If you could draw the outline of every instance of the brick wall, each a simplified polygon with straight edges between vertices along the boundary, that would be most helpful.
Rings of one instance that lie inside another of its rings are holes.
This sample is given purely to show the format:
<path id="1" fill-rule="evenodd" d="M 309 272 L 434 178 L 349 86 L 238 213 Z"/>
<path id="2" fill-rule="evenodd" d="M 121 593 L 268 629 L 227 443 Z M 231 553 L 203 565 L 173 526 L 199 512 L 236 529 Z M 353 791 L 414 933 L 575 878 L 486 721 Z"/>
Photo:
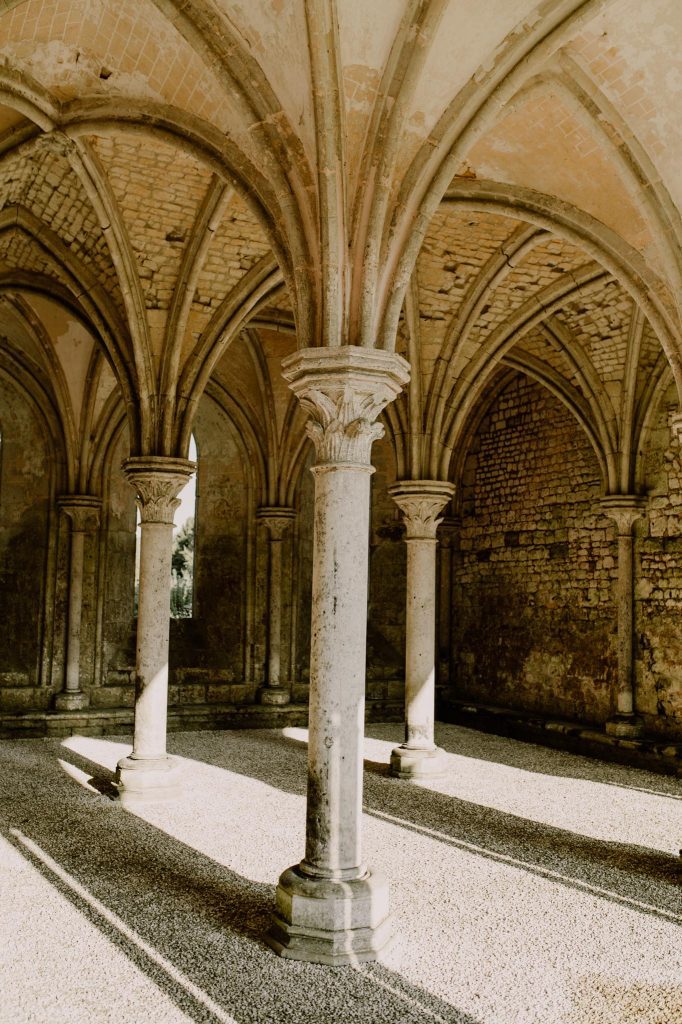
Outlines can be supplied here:
<path id="1" fill-rule="evenodd" d="M 670 413 L 676 410 L 676 393 L 672 388 L 663 398 L 657 419 L 644 452 L 644 478 L 649 497 L 649 511 L 646 521 L 638 523 L 636 547 L 635 656 L 637 709 L 645 718 L 647 727 L 663 734 L 679 736 L 682 730 L 682 632 L 680 628 L 680 616 L 682 612 L 682 448 L 670 435 Z"/>
<path id="2" fill-rule="evenodd" d="M 615 613 L 611 586 L 616 573 L 615 544 L 609 520 L 593 510 L 600 495 L 600 476 L 596 458 L 581 428 L 561 403 L 539 385 L 520 375 L 501 395 L 473 439 L 462 482 L 463 514 L 458 554 L 455 558 L 453 596 L 453 695 L 488 703 L 595 721 L 604 720 L 610 714 L 615 671 Z"/>

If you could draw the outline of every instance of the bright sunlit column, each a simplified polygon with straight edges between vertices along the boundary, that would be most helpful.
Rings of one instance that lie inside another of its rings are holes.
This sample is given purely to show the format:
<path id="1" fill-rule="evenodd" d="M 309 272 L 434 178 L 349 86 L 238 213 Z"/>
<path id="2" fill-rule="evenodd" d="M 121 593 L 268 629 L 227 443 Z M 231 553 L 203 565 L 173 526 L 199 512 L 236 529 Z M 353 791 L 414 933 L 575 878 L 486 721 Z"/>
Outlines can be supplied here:
<path id="1" fill-rule="evenodd" d="M 306 849 L 303 861 L 282 873 L 277 890 L 277 911 L 266 941 L 282 956 L 336 965 L 374 959 L 391 937 L 387 883 L 367 868 L 362 859 L 361 838 L 365 671 L 371 459 L 372 442 L 383 434 L 383 427 L 375 422 L 384 407 L 395 398 L 408 379 L 408 366 L 402 358 L 389 352 L 346 347 L 304 350 L 283 361 L 283 374 L 311 418 L 307 428 L 316 450 L 315 478 Z"/>
<path id="2" fill-rule="evenodd" d="M 443 755 L 434 742 L 436 613 L 436 531 L 441 521 L 438 517 L 454 494 L 454 485 L 439 481 L 418 480 L 401 482 L 389 488 L 390 495 L 402 511 L 406 530 L 407 558 L 406 604 L 405 719 L 405 742 L 391 753 L 391 773 L 397 777 L 415 780 L 440 774 L 443 770 Z"/>
<path id="3" fill-rule="evenodd" d="M 139 584 L 136 658 L 136 694 L 133 751 L 119 762 L 116 779 L 122 802 L 131 803 L 172 796 L 177 784 L 173 759 L 166 754 L 171 567 L 174 514 L 180 503 L 178 496 L 194 471 L 196 465 L 189 460 L 160 457 L 136 457 L 124 462 L 124 472 L 135 490 L 141 518 Z"/>
<path id="4" fill-rule="evenodd" d="M 282 562 L 282 551 L 284 538 L 295 517 L 295 510 L 291 508 L 266 506 L 259 509 L 256 518 L 267 527 L 269 542 L 269 563 L 267 661 L 267 683 L 259 692 L 259 700 L 261 704 L 280 705 L 288 703 L 290 699 L 290 688 L 281 678 L 282 614 L 282 589 L 283 585 Z"/>
<path id="5" fill-rule="evenodd" d="M 99 525 L 101 502 L 100 498 L 84 495 L 69 495 L 58 498 L 58 508 L 71 522 L 71 533 L 68 590 L 68 619 L 65 664 L 65 689 L 55 697 L 55 708 L 60 711 L 73 711 L 85 709 L 89 702 L 88 694 L 83 691 L 80 669 L 85 539 L 88 533 L 93 533 Z"/>
<path id="6" fill-rule="evenodd" d="M 623 737 L 635 737 L 641 734 L 643 727 L 642 719 L 635 712 L 635 691 L 633 647 L 634 590 L 633 571 L 633 524 L 645 514 L 646 499 L 639 496 L 629 495 L 616 495 L 605 498 L 601 503 L 601 510 L 616 522 L 618 541 L 618 558 L 616 594 L 618 629 L 618 674 L 616 700 L 616 713 L 606 722 L 605 731 L 611 735 Z"/>

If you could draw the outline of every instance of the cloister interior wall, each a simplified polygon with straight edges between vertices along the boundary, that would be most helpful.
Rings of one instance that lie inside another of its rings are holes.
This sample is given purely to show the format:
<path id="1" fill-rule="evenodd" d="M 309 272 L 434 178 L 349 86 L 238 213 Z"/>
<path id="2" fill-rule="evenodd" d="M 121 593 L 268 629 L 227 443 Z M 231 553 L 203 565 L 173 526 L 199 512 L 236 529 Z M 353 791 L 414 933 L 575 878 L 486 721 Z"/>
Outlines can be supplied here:
<path id="1" fill-rule="evenodd" d="M 615 593 L 617 574 L 617 542 L 615 526 L 598 508 L 603 491 L 599 466 L 587 436 L 571 413 L 541 385 L 519 374 L 491 406 L 471 442 L 461 487 L 461 525 L 453 563 L 451 697 L 602 724 L 612 713 L 617 668 Z M 648 516 L 635 524 L 634 563 L 635 595 L 634 631 L 636 705 L 649 730 L 673 737 L 679 735 L 682 700 L 682 655 L 677 626 L 682 598 L 682 544 L 679 538 L 682 501 L 682 465 L 677 445 L 670 441 L 670 411 L 677 407 L 672 389 L 661 400 L 659 413 L 641 458 L 650 500 Z"/>
<path id="2" fill-rule="evenodd" d="M 56 536 L 55 524 L 50 514 L 53 498 L 54 477 L 49 443 L 38 413 L 4 377 L 0 376 L 0 621 L 2 625 L 2 664 L 0 674 L 0 710 L 34 710 L 46 707 L 48 697 L 41 672 L 43 657 L 42 644 L 53 640 L 45 620 L 48 556 L 54 548 Z M 54 587 L 55 565 L 53 560 L 51 581 Z"/>

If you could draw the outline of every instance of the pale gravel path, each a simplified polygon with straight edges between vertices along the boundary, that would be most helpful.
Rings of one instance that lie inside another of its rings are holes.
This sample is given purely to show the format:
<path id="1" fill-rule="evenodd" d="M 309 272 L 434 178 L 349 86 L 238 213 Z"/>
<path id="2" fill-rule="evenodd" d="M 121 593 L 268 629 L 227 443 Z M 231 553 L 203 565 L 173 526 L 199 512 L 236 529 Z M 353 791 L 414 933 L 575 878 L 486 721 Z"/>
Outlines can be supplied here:
<path id="1" fill-rule="evenodd" d="M 449 776 L 427 788 L 389 779 L 384 769 L 399 726 L 370 726 L 367 744 L 365 843 L 367 861 L 390 877 L 399 939 L 382 964 L 332 969 L 280 960 L 262 944 L 278 873 L 303 854 L 305 730 L 174 734 L 170 748 L 185 760 L 185 789 L 181 801 L 137 816 L 125 812 L 88 782 L 105 788 L 116 760 L 130 748 L 126 739 L 0 742 L 0 1023 L 5 1024 L 172 1024 L 189 1021 L 271 1024 L 421 1024 L 440 1020 L 454 1024 L 682 1024 L 682 788 L 680 781 L 451 726 L 439 727 L 439 741 L 449 752 Z"/>

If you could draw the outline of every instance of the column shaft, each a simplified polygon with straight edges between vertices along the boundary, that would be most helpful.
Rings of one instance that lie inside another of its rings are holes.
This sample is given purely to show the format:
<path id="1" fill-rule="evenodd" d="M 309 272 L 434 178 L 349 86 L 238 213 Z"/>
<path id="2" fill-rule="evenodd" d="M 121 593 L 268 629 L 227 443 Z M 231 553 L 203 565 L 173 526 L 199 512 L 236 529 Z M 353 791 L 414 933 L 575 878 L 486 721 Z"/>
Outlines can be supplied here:
<path id="1" fill-rule="evenodd" d="M 616 714 L 606 722 L 606 733 L 622 737 L 635 737 L 642 733 L 643 721 L 636 715 L 635 706 L 634 654 L 633 622 L 634 616 L 634 583 L 633 562 L 634 546 L 633 531 L 634 523 L 645 514 L 645 499 L 635 495 L 611 495 L 601 501 L 602 510 L 616 522 L 618 541 L 618 557 L 616 595 L 617 625 L 617 669 Z"/>
<path id="2" fill-rule="evenodd" d="M 138 612 L 136 653 L 137 687 L 133 751 L 132 756 L 137 759 L 162 758 L 166 756 L 166 733 L 168 688 L 169 612 L 173 523 L 143 522 L 141 524 Z"/>
<path id="3" fill-rule="evenodd" d="M 68 622 L 66 664 L 66 679 L 65 692 L 70 693 L 78 692 L 80 688 L 80 658 L 81 620 L 83 589 L 84 546 L 85 534 L 72 528 L 71 542 L 69 583 Z"/>
<path id="4" fill-rule="evenodd" d="M 268 641 L 268 681 L 270 685 L 279 685 L 280 681 L 281 661 L 282 578 L 282 540 L 271 535 L 269 541 L 269 618 Z"/>
<path id="5" fill-rule="evenodd" d="M 288 703 L 290 699 L 289 686 L 282 681 L 282 614 L 283 590 L 282 557 L 284 537 L 295 517 L 294 509 L 286 507 L 264 507 L 259 509 L 257 515 L 267 528 L 268 532 L 268 599 L 267 650 L 267 683 L 259 692 L 259 699 L 262 704 L 281 705 Z"/>
<path id="6" fill-rule="evenodd" d="M 327 878 L 346 879 L 361 877 L 367 869 L 361 864 L 362 750 L 364 723 L 364 703 L 370 478 L 371 466 L 332 465 L 314 467 L 315 491 L 310 677 L 309 751 L 306 850 L 303 870 Z"/>
<path id="7" fill-rule="evenodd" d="M 633 674 L 633 603 L 634 599 L 633 580 L 633 537 L 629 528 L 627 533 L 619 533 L 618 542 L 617 614 L 618 618 L 618 675 L 617 710 L 619 714 L 630 715 L 634 713 Z"/>
<path id="8" fill-rule="evenodd" d="M 58 498 L 58 505 L 71 524 L 68 590 L 68 611 L 65 660 L 65 688 L 55 699 L 55 709 L 62 711 L 79 711 L 87 707 L 89 700 L 88 694 L 83 691 L 80 664 L 84 575 L 85 571 L 85 541 L 87 533 L 95 530 L 99 524 L 100 499 L 87 495 L 69 495 Z"/>
<path id="9" fill-rule="evenodd" d="M 406 724 L 405 739 L 407 748 L 434 749 L 435 645 L 435 614 L 436 540 L 428 538 L 407 538 L 406 662 L 405 683 L 405 696 Z"/>

